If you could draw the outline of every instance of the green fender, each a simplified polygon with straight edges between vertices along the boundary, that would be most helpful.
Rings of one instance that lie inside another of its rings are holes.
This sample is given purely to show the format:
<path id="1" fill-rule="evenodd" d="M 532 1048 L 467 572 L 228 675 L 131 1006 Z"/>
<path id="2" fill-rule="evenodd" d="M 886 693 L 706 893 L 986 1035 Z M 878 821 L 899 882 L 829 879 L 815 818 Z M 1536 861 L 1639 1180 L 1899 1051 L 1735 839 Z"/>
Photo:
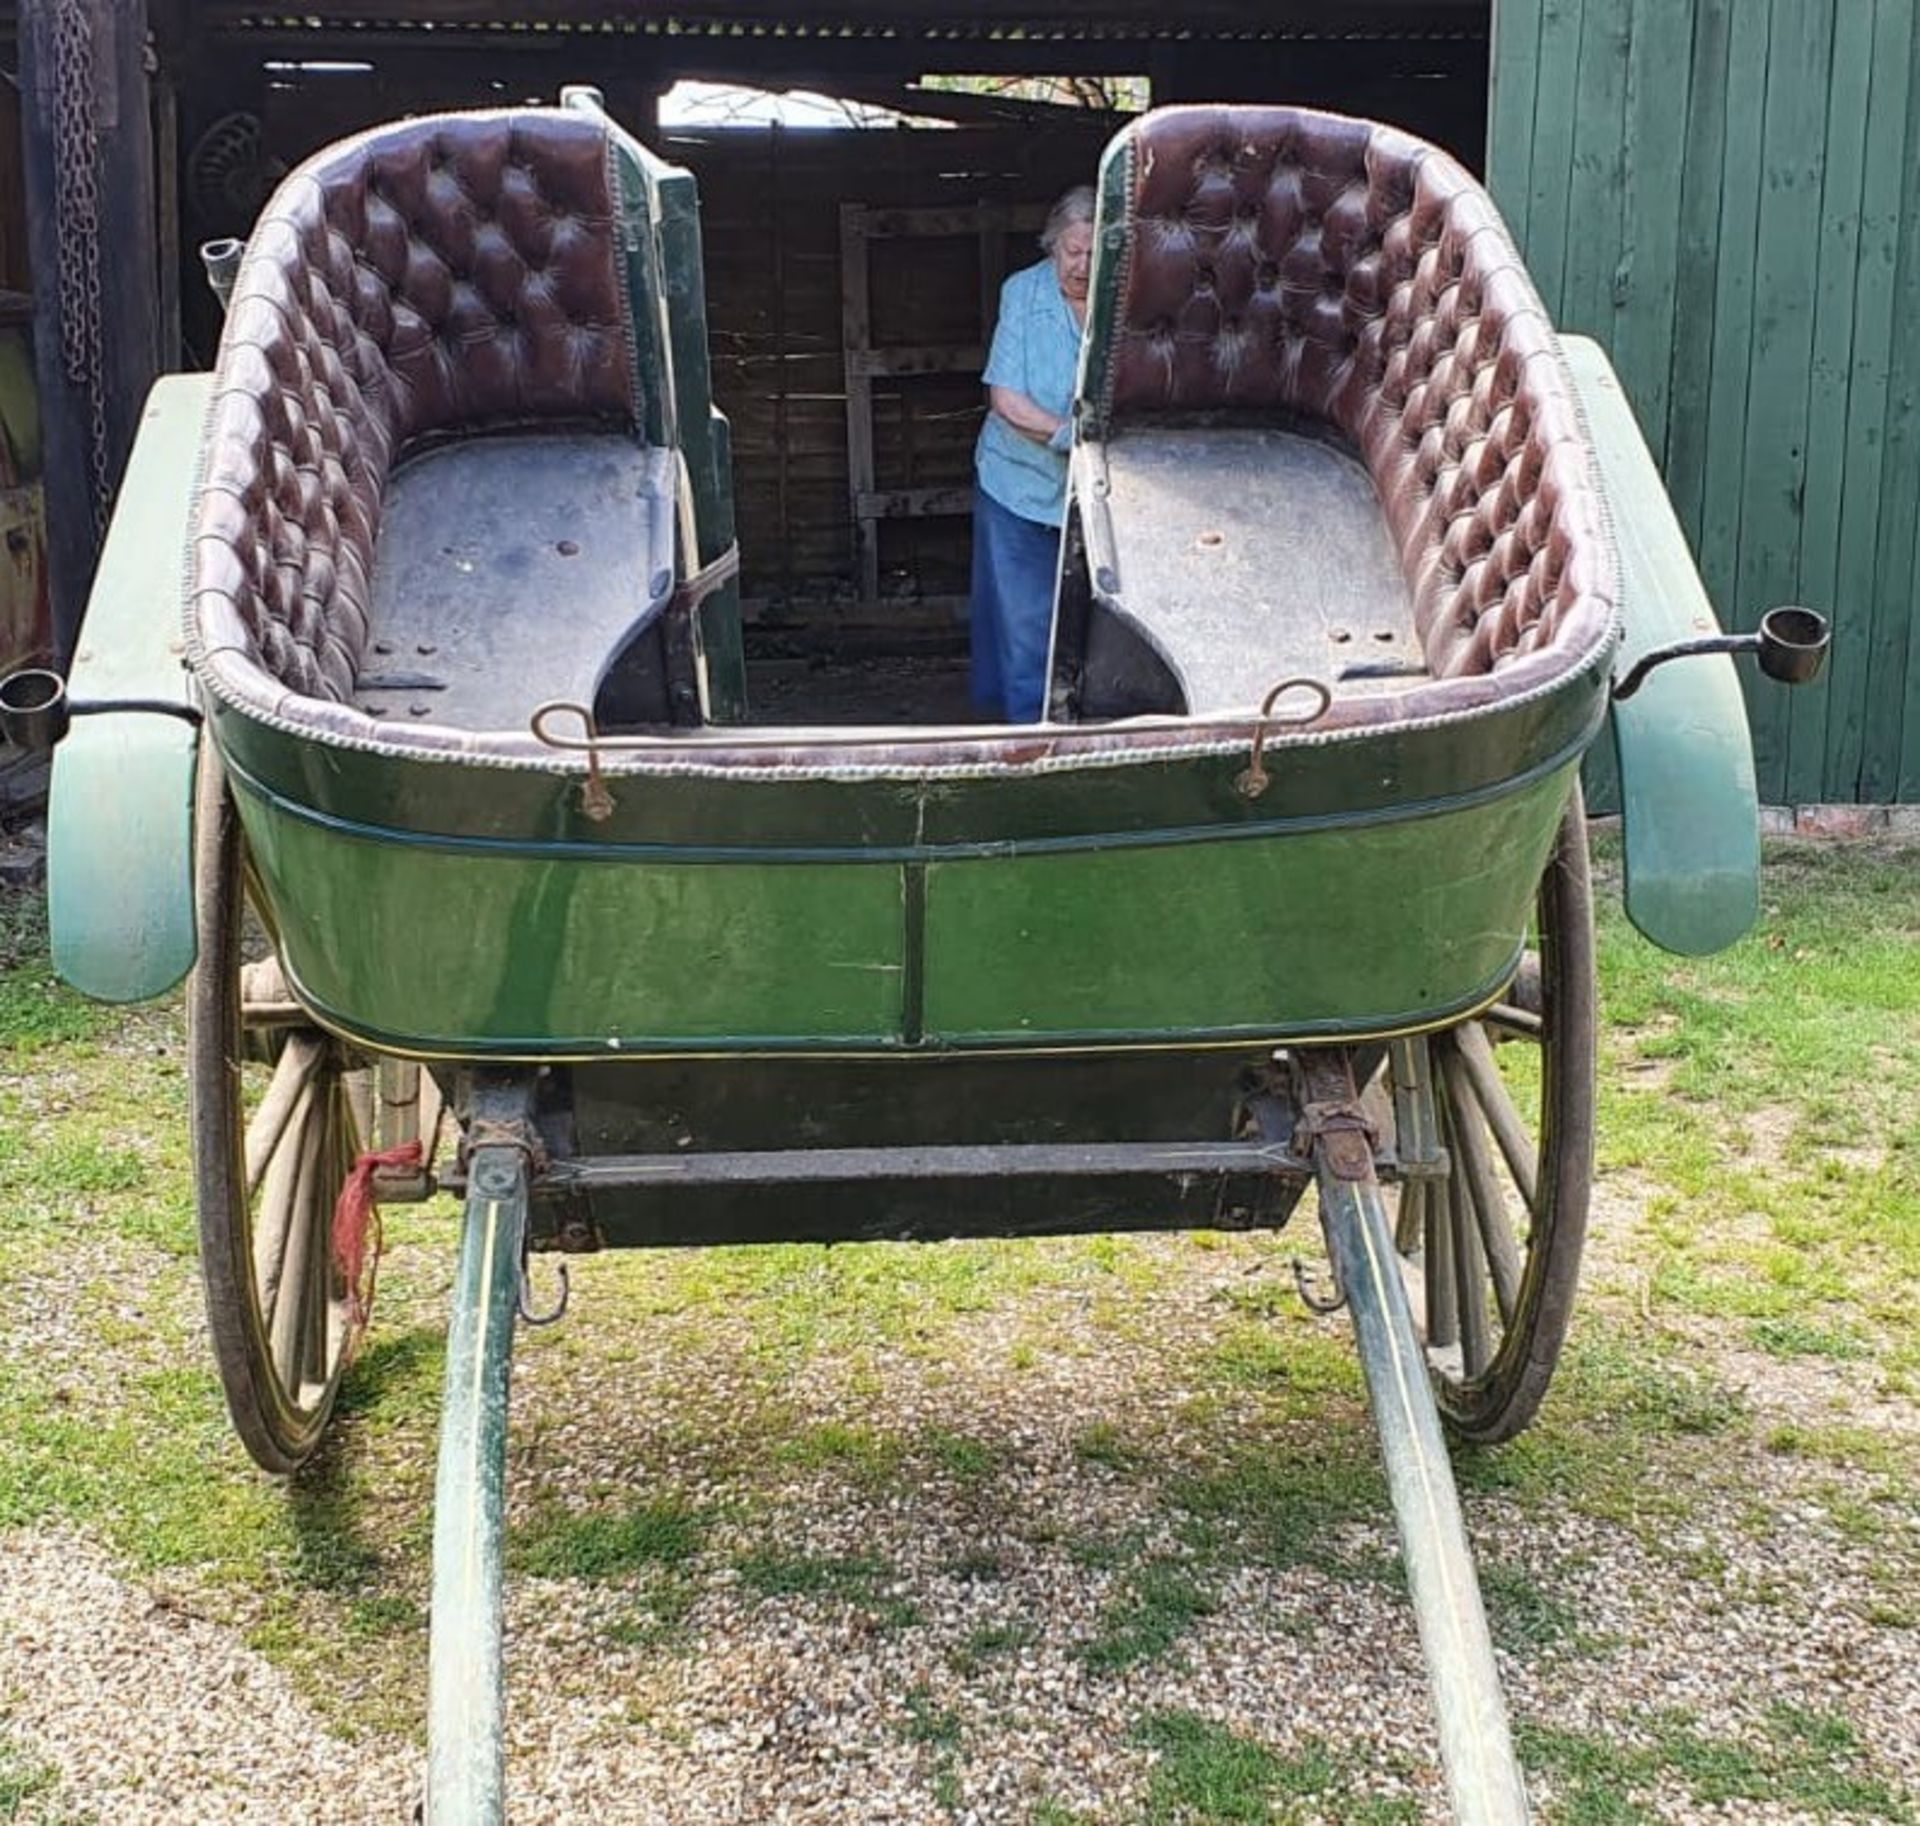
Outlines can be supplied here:
<path id="1" fill-rule="evenodd" d="M 1748 931 L 1758 914 L 1759 831 L 1752 748 L 1744 701 L 1730 657 L 1689 658 L 1653 672 L 1629 701 L 1612 706 L 1610 718 L 1618 761 L 1624 837 L 1625 906 L 1632 923 L 1651 941 L 1672 952 L 1698 956 L 1725 948 Z M 1563 345 L 1594 445 L 1620 551 L 1623 634 L 1616 677 L 1655 647 L 1721 632 L 1655 463 L 1606 354 L 1588 338 L 1566 337 Z"/>
<path id="2" fill-rule="evenodd" d="M 157 996 L 181 981 L 194 963 L 196 948 L 191 879 L 193 786 L 199 738 L 197 728 L 171 715 L 132 712 L 77 717 L 56 754 L 49 805 L 48 894 L 54 968 L 75 988 L 102 1001 L 129 1002 Z M 192 679 L 184 667 L 181 590 L 190 516 L 212 375 L 162 377 L 150 393 L 94 582 L 68 684 L 75 702 L 131 697 L 193 703 Z"/>

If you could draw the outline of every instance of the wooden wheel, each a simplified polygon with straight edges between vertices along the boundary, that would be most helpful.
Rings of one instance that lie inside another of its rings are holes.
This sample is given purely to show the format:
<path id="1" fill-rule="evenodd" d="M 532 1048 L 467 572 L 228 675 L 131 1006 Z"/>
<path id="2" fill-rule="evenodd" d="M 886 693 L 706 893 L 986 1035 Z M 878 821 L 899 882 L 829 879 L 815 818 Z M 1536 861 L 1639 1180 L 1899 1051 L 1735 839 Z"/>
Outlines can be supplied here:
<path id="1" fill-rule="evenodd" d="M 198 960 L 189 985 L 189 1085 L 201 1262 L 216 1360 L 235 1427 L 255 1460 L 269 1472 L 290 1473 L 314 1453 L 332 1410 L 352 1331 L 348 1288 L 332 1256 L 334 1203 L 364 1144 L 368 1073 L 340 1042 L 314 1025 L 287 992 L 270 937 L 247 903 L 244 838 L 211 744 L 204 747 L 196 801 L 194 865 Z"/>
<path id="2" fill-rule="evenodd" d="M 1395 1228 L 1404 1276 L 1443 1417 L 1458 1436 L 1484 1444 L 1511 1438 L 1530 1422 L 1549 1383 L 1568 1328 L 1586 1228 L 1593 1163 L 1595 1003 L 1591 894 L 1583 803 L 1576 788 L 1538 892 L 1535 938 L 1505 999 L 1482 1015 L 1391 1055 L 1430 1075 L 1441 1144 L 1450 1160 L 1448 1177 L 1403 1183 Z"/>

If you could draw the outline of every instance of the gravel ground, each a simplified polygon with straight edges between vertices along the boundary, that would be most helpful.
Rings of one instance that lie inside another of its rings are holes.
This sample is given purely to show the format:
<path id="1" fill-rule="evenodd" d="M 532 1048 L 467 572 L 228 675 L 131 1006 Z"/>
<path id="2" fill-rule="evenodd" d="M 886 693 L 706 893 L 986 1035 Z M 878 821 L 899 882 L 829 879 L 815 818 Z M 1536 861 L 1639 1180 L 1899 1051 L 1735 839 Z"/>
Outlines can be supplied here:
<path id="1" fill-rule="evenodd" d="M 754 1475 L 755 1516 L 722 1521 L 703 1545 L 678 1639 L 655 1644 L 625 1628 L 644 1607 L 644 1581 L 514 1577 L 509 1597 L 510 1795 L 516 1821 L 715 1822 L 1101 1822 L 1140 1819 L 1152 1800 L 1155 1757 L 1139 1721 L 1173 1713 L 1214 1721 L 1285 1756 L 1331 1746 L 1342 1782 L 1285 1802 L 1301 1820 L 1444 1818 L 1415 1629 L 1395 1578 L 1390 1514 L 1337 1515 L 1298 1564 L 1225 1550 L 1204 1573 L 1209 1602 L 1168 1652 L 1102 1671 L 1084 1658 L 1142 1563 L 1181 1568 L 1191 1544 L 1163 1488 L 1082 1450 L 1089 1425 L 1172 1439 L 1199 1409 L 1184 1371 L 1227 1292 L 1275 1264 L 1252 1240 L 1210 1249 L 1150 1238 L 1151 1291 L 1130 1297 L 1122 1326 L 1077 1284 L 1046 1285 L 965 1319 L 937 1351 L 897 1350 L 856 1370 L 819 1357 L 781 1400 L 796 1429 L 833 1422 L 911 1438 L 932 1427 L 993 1444 L 998 1461 L 985 1475 L 928 1475 L 875 1487 L 803 1463 Z M 1890 1508 L 1887 1538 L 1862 1542 L 1831 1525 L 1834 1470 L 1771 1459 L 1750 1430 L 1707 1442 L 1728 1461 L 1724 1501 L 1691 1486 L 1673 1535 L 1470 1487 L 1469 1518 L 1481 1557 L 1547 1595 L 1560 1621 L 1502 1649 L 1502 1671 L 1519 1721 L 1627 1743 L 1649 1718 L 1682 1713 L 1712 1742 L 1763 1748 L 1770 1707 L 1844 1715 L 1885 1792 L 1920 1796 L 1920 1684 L 1910 1623 L 1871 1623 L 1890 1548 L 1920 1564 L 1920 1516 Z M 422 1768 L 416 1742 L 374 1732 L 350 1743 L 183 1578 L 143 1586 L 86 1537 L 29 1531 L 0 1550 L 0 1723 L 13 1751 L 53 1776 L 0 1814 L 23 1821 L 405 1821 Z M 578 1367 L 563 1348 L 528 1348 L 516 1387 L 515 1517 L 649 1482 L 726 1511 L 740 1478 L 710 1446 L 730 1407 L 762 1400 L 764 1364 L 709 1310 L 684 1326 L 633 1325 L 616 1400 L 578 1411 Z M 814 1563 L 884 1568 L 856 1601 L 758 1590 L 738 1569 L 767 1542 L 767 1514 Z M 1872 1802 L 1807 1810 L 1747 1792 L 1717 1802 L 1674 1778 L 1639 1794 L 1656 1818 L 1758 1821 L 1877 1817 Z M 1730 1354 L 1723 1385 L 1765 1381 L 1768 1423 L 1857 1419 L 1844 1375 L 1778 1379 Z M 569 1326 L 615 1329 L 617 1290 L 585 1263 Z M 1912 1407 L 1891 1402 L 1880 1416 L 1891 1447 L 1915 1463 Z M 1365 1424 L 1349 1394 L 1329 1398 L 1337 1454 Z M 1603 1296 L 1588 1325 L 1627 1324 L 1631 1292 Z M 1550 1769 L 1535 1786 L 1550 1817 L 1573 1817 Z M 1755 1484 L 1768 1490 L 1766 1526 L 1754 1524 Z M 352 1679 L 354 1646 L 341 1641 L 338 1678 Z M 1127 1543 L 1104 1564 L 1087 1542 Z M 1239 1424 L 1232 1396 L 1211 1427 Z"/>

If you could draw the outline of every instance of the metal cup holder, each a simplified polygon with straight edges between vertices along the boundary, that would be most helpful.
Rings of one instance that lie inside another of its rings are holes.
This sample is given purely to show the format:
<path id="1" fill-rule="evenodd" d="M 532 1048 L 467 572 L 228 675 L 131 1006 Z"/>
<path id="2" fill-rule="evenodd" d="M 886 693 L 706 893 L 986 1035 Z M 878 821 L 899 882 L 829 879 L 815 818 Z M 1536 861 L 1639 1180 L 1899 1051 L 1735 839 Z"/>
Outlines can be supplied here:
<path id="1" fill-rule="evenodd" d="M 1760 668 L 1767 676 L 1790 686 L 1810 682 L 1823 668 L 1831 642 L 1831 630 L 1826 617 L 1799 605 L 1773 608 L 1762 617 L 1757 632 L 1757 652 Z"/>
<path id="2" fill-rule="evenodd" d="M 1644 655 L 1612 688 L 1613 701 L 1622 702 L 1633 696 L 1654 669 L 1672 660 L 1706 654 L 1753 652 L 1767 677 L 1787 685 L 1803 685 L 1815 679 L 1823 668 L 1830 647 L 1831 631 L 1827 618 L 1810 609 L 1793 604 L 1770 609 L 1761 618 L 1758 628 L 1750 633 L 1717 636 L 1676 643 Z"/>
<path id="3" fill-rule="evenodd" d="M 70 712 L 65 683 L 58 673 L 44 668 L 28 668 L 13 672 L 0 681 L 0 731 L 9 743 L 27 752 L 47 752 L 63 739 L 69 728 Z"/>
<path id="4" fill-rule="evenodd" d="M 203 716 L 195 705 L 162 699 L 124 699 L 74 700 L 60 674 L 46 668 L 24 668 L 0 678 L 0 735 L 17 747 L 28 752 L 47 752 L 64 740 L 75 717 L 114 713 L 139 713 L 171 716 L 198 727 Z"/>

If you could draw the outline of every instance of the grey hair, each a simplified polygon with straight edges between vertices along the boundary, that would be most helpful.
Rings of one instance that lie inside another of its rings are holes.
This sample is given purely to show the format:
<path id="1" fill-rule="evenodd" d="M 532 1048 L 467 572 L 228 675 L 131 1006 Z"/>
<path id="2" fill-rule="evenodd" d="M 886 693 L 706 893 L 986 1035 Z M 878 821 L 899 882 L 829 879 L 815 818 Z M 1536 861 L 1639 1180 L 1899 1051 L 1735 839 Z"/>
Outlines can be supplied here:
<path id="1" fill-rule="evenodd" d="M 1091 185 L 1082 184 L 1069 189 L 1056 200 L 1049 211 L 1039 238 L 1039 245 L 1044 252 L 1051 254 L 1061 234 L 1071 226 L 1082 223 L 1091 224 L 1095 216 L 1095 192 Z"/>

